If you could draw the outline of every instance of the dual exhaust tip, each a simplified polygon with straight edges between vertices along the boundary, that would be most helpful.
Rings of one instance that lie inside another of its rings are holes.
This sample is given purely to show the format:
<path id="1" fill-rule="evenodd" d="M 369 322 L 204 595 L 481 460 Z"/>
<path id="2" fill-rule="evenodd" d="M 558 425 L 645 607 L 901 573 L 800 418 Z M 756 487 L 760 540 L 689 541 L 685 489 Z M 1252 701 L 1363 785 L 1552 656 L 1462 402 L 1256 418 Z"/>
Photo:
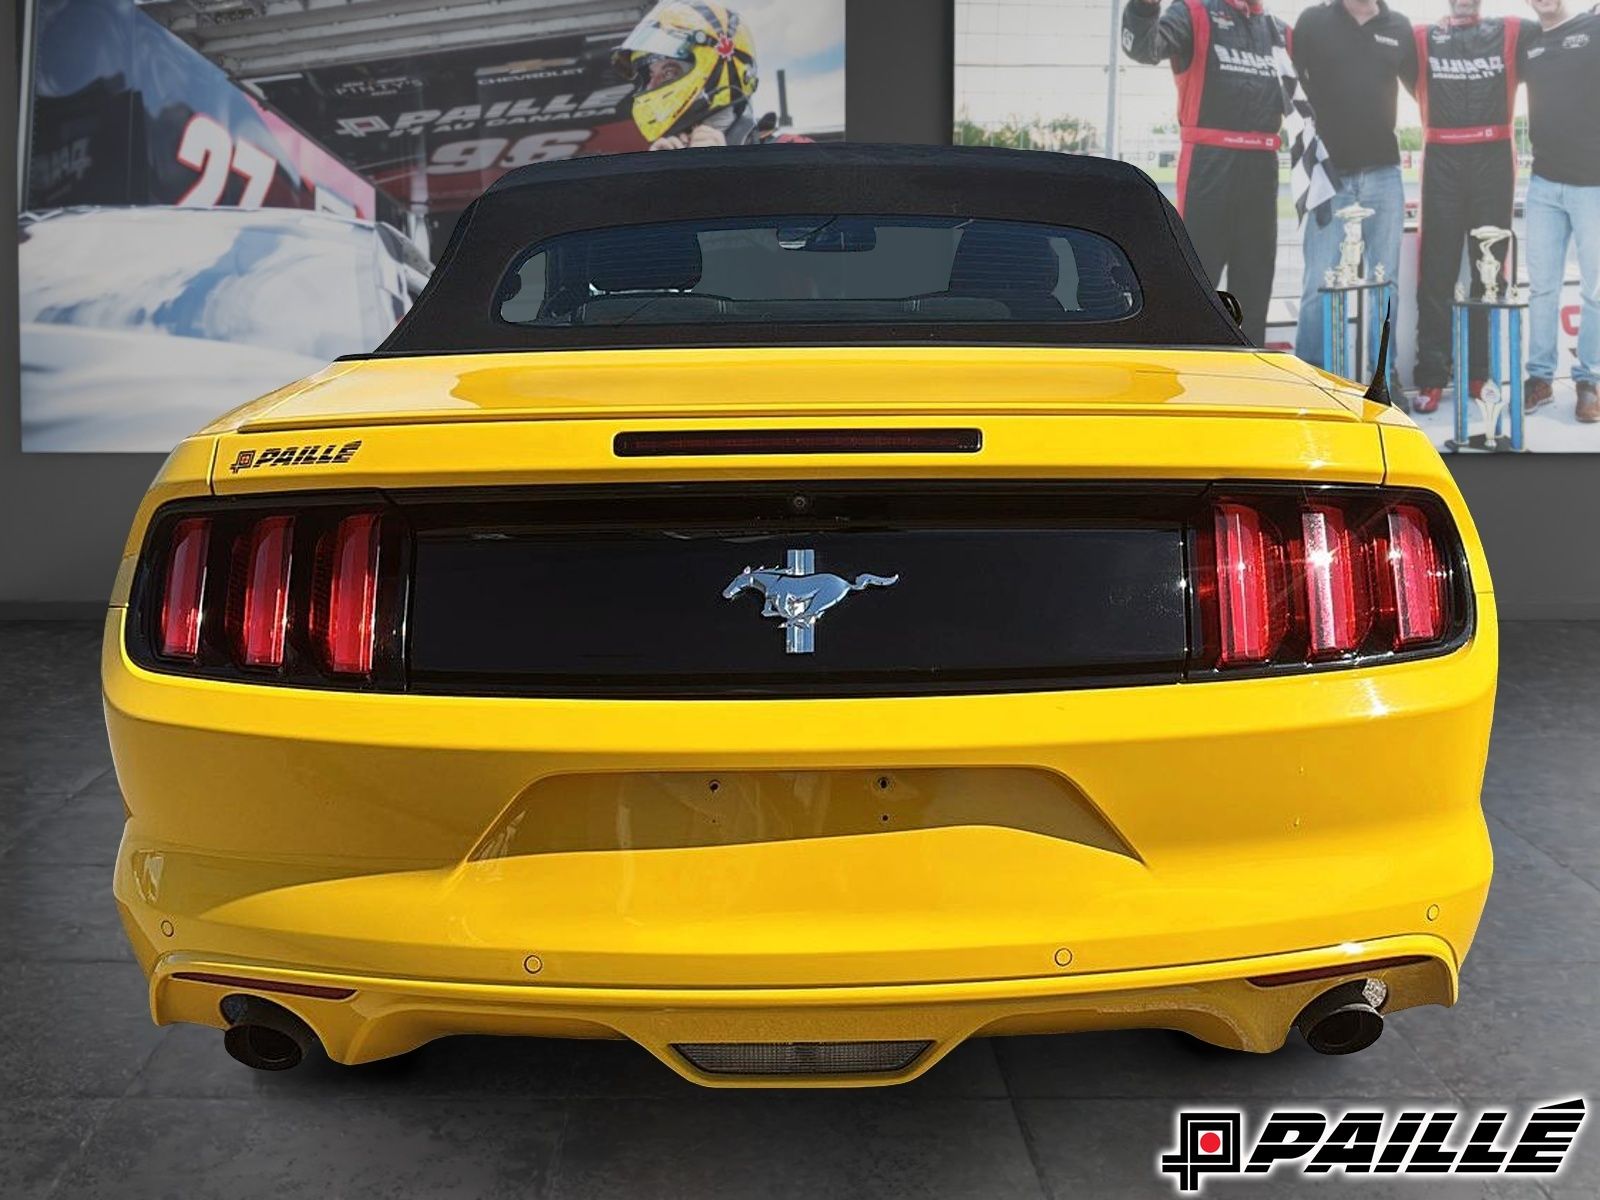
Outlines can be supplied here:
<path id="1" fill-rule="evenodd" d="M 222 1000 L 221 1012 L 228 1025 L 224 1035 L 224 1048 L 237 1061 L 256 1070 L 275 1071 L 291 1070 L 320 1047 L 316 1033 L 289 1009 L 259 997 L 233 993 Z M 1381 1011 L 1389 993 L 1384 982 L 1368 978 L 1339 985 L 1314 998 L 1299 1015 L 1294 1024 L 1313 1050 L 1326 1055 L 1351 1054 L 1371 1046 L 1382 1035 L 1384 1020 Z"/>

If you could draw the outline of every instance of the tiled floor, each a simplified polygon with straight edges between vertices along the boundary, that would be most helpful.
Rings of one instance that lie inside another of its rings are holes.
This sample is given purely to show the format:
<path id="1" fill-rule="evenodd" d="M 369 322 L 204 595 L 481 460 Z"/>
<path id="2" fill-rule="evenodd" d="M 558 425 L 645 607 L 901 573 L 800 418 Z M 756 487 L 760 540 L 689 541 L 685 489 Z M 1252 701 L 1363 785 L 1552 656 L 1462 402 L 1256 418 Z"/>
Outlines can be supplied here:
<path id="1" fill-rule="evenodd" d="M 98 629 L 85 624 L 0 624 L 0 1196 L 209 1198 L 663 1196 L 1098 1197 L 1175 1194 L 1153 1168 L 1179 1102 L 1236 1102 L 1257 1113 L 1277 1100 L 1336 1108 L 1355 1100 L 1491 1103 L 1600 1094 L 1600 624 L 1536 623 L 1505 626 L 1503 680 L 1485 796 L 1500 868 L 1458 1008 L 1404 1013 L 1371 1051 L 1346 1059 L 1317 1058 L 1297 1041 L 1270 1058 L 1206 1053 L 1162 1032 L 971 1042 L 917 1083 L 899 1089 L 853 1092 L 713 1092 L 692 1088 L 629 1044 L 447 1039 L 401 1061 L 350 1070 L 314 1064 L 280 1076 L 251 1072 L 225 1057 L 215 1031 L 150 1025 L 141 978 L 123 942 L 108 890 L 122 811 L 102 730 L 96 681 Z M 1566 1175 L 1553 1184 L 1319 1180 L 1208 1188 L 1207 1196 L 1558 1196 L 1568 1200 L 1600 1194 L 1600 1130 L 1589 1128 Z"/>

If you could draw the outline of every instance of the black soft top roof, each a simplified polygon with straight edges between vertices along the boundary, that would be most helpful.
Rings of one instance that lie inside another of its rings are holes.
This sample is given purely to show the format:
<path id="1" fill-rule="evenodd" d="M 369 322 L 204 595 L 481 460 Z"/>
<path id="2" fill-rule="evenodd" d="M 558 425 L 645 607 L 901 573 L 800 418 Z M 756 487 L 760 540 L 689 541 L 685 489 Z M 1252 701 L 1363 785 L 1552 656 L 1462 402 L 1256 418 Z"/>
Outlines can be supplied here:
<path id="1" fill-rule="evenodd" d="M 464 211 L 424 293 L 376 353 L 390 355 L 661 345 L 974 343 L 1223 346 L 1249 345 L 1207 280 L 1180 219 L 1148 176 L 1125 163 L 1094 157 L 989 148 L 830 143 L 757 146 L 586 157 L 519 168 L 502 177 Z M 721 325 L 552 328 L 507 323 L 496 316 L 496 289 L 518 257 L 536 242 L 557 234 L 650 222 L 753 216 L 795 216 L 836 214 L 970 217 L 1074 226 L 1107 236 L 1124 251 L 1138 278 L 1144 301 L 1138 313 L 1116 321 L 1042 324 L 1012 322 L 882 325 Z"/>

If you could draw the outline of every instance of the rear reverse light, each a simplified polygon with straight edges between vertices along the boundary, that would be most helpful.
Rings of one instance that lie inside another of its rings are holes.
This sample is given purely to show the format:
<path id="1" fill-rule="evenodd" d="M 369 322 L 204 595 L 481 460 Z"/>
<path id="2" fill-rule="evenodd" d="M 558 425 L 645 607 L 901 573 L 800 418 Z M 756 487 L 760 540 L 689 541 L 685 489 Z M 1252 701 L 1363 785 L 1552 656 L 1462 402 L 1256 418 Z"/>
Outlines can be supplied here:
<path id="1" fill-rule="evenodd" d="M 178 522 L 173 531 L 167 562 L 160 617 L 159 652 L 166 657 L 192 660 L 198 656 L 211 524 L 207 518 L 190 518 Z"/>
<path id="2" fill-rule="evenodd" d="M 288 516 L 272 516 L 259 519 L 240 543 L 244 569 L 235 635 L 235 648 L 241 662 L 248 666 L 280 666 L 284 661 L 294 520 Z"/>
<path id="3" fill-rule="evenodd" d="M 373 662 L 380 545 L 380 520 L 377 514 L 365 513 L 343 518 L 333 534 L 328 548 L 326 610 L 325 617 L 317 622 L 325 664 L 331 672 L 363 676 L 371 672 Z"/>
<path id="4" fill-rule="evenodd" d="M 1429 651 L 1447 645 L 1466 628 L 1465 576 L 1456 567 L 1459 549 L 1443 505 L 1419 492 L 1332 488 L 1300 490 L 1263 488 L 1259 493 L 1230 494 L 1210 506 L 1207 518 L 1196 530 L 1194 591 L 1199 637 L 1190 668 L 1229 670 L 1289 668 Z"/>

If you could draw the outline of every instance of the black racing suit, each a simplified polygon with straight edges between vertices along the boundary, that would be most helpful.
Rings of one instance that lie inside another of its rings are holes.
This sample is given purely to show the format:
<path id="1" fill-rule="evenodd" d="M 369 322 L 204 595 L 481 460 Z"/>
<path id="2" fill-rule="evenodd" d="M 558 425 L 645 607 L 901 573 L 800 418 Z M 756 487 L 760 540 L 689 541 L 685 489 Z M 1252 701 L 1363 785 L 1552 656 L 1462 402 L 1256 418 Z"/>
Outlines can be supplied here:
<path id="1" fill-rule="evenodd" d="M 1181 145 L 1175 203 L 1213 284 L 1220 284 L 1225 269 L 1228 288 L 1241 303 L 1244 333 L 1258 345 L 1263 343 L 1276 254 L 1279 132 L 1283 115 L 1283 91 L 1273 51 L 1286 43 L 1286 26 L 1257 6 L 1231 0 L 1172 0 L 1163 13 L 1159 0 L 1130 0 L 1122 17 L 1122 44 L 1131 58 L 1150 65 L 1169 60 L 1178 86 Z"/>
<path id="2" fill-rule="evenodd" d="M 1468 254 L 1472 297 L 1482 296 L 1482 288 L 1475 265 L 1479 250 L 1468 231 L 1480 225 L 1511 227 L 1515 165 L 1512 131 L 1518 41 L 1525 23 L 1513 19 L 1489 18 L 1416 26 L 1418 78 L 1416 91 L 1424 126 L 1417 352 L 1414 382 L 1418 388 L 1444 387 L 1451 379 L 1451 306 L 1465 248 Z M 1470 318 L 1470 379 L 1487 377 L 1487 318 L 1481 311 Z M 1496 252 L 1503 261 L 1510 243 L 1501 243 Z"/>

